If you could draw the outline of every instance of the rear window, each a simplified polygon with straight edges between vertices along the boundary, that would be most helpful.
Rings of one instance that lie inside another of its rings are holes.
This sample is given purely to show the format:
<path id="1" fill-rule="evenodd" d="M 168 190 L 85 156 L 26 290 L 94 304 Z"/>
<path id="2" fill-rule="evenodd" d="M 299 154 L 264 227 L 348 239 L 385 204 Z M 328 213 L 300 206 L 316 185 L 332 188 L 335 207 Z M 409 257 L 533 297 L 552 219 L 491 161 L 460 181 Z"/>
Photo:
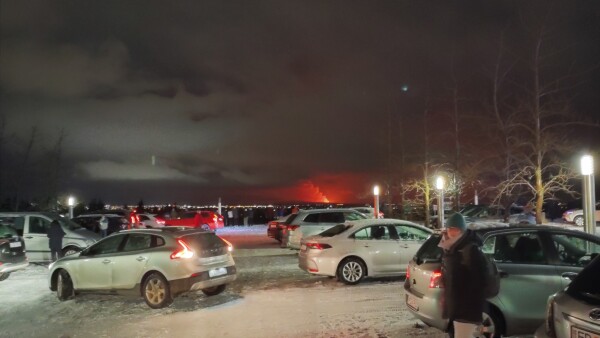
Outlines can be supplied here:
<path id="1" fill-rule="evenodd" d="M 430 262 L 440 262 L 443 250 L 438 246 L 441 237 L 439 234 L 434 234 L 427 240 L 422 245 L 417 252 L 414 257 L 415 263 L 420 264 Z"/>
<path id="2" fill-rule="evenodd" d="M 191 246 L 192 249 L 201 257 L 207 257 L 221 255 L 228 253 L 228 245 L 219 237 L 212 233 L 196 233 L 198 234 L 188 235 L 183 237 L 184 241 Z"/>
<path id="3" fill-rule="evenodd" d="M 283 222 L 282 223 L 282 224 L 286 224 L 287 225 L 291 224 L 298 215 L 299 214 L 292 214 Z"/>
<path id="4" fill-rule="evenodd" d="M 566 292 L 573 297 L 584 301 L 595 306 L 600 306 L 600 272 L 600 258 L 596 253 L 595 259 L 583 269 L 569 286 Z"/>

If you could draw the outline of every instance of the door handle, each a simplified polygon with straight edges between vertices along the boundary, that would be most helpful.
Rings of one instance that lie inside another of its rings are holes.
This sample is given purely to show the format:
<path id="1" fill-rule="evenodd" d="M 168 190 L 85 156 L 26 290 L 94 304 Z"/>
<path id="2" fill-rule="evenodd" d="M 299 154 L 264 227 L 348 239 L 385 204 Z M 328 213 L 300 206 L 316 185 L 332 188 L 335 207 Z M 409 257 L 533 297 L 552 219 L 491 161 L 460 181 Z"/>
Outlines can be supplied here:
<path id="1" fill-rule="evenodd" d="M 111 260 L 106 259 L 101 262 L 105 264 L 111 263 Z"/>
<path id="2" fill-rule="evenodd" d="M 142 261 L 146 259 L 145 257 L 140 256 L 136 258 L 136 260 L 141 262 Z"/>
<path id="3" fill-rule="evenodd" d="M 405 244 L 405 245 L 400 246 L 403 248 L 406 248 L 406 250 L 409 246 Z"/>
<path id="4" fill-rule="evenodd" d="M 368 248 L 370 246 L 368 245 L 364 245 L 364 247 Z"/>
<path id="5" fill-rule="evenodd" d="M 33 236 L 26 236 L 25 238 L 29 239 L 33 238 Z"/>

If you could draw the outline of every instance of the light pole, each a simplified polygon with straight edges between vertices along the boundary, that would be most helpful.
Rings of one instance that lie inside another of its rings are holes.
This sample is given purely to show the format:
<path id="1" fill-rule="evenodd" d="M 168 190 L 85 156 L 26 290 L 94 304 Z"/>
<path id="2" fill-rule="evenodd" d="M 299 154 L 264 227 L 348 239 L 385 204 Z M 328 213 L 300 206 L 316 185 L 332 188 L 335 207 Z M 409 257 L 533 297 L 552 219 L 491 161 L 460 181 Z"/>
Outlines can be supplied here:
<path id="1" fill-rule="evenodd" d="M 444 188 L 445 182 L 443 177 L 439 175 L 436 179 L 436 187 L 438 191 L 438 228 L 443 228 L 444 226 Z"/>
<path id="2" fill-rule="evenodd" d="M 75 198 L 73 196 L 69 196 L 68 199 L 69 213 L 69 217 L 71 220 L 74 216 L 73 211 L 75 203 Z"/>
<path id="3" fill-rule="evenodd" d="M 581 159 L 581 173 L 583 176 L 583 202 L 584 222 L 585 232 L 594 235 L 596 226 L 595 213 L 595 194 L 594 171 L 593 157 L 590 155 L 584 155 Z"/>
<path id="4" fill-rule="evenodd" d="M 377 219 L 379 218 L 379 186 L 375 185 L 373 189 L 374 201 L 374 218 Z"/>

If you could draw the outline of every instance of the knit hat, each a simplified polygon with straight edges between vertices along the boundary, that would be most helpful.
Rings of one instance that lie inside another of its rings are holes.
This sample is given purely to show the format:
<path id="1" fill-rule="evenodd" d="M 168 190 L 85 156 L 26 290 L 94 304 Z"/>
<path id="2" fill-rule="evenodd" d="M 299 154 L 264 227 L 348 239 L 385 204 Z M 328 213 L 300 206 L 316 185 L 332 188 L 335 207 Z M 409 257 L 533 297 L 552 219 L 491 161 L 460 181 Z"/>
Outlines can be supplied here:
<path id="1" fill-rule="evenodd" d="M 460 230 L 465 231 L 467 227 L 465 220 L 462 214 L 457 212 L 452 215 L 448 218 L 446 222 L 445 227 L 450 228 L 452 227 L 462 229 Z"/>

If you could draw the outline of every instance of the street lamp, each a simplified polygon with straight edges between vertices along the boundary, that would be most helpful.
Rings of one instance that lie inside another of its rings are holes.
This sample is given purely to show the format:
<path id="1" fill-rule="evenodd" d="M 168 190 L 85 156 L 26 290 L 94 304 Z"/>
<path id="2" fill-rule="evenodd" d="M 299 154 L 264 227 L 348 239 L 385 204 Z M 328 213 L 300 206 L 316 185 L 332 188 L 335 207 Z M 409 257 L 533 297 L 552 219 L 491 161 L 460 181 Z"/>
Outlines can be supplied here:
<path id="1" fill-rule="evenodd" d="M 438 176 L 436 179 L 436 187 L 438 191 L 438 228 L 443 228 L 444 226 L 444 191 L 445 181 L 443 176 Z"/>
<path id="2" fill-rule="evenodd" d="M 69 196 L 68 198 L 69 214 L 69 218 L 72 219 L 74 217 L 73 210 L 75 203 L 75 198 L 73 196 Z"/>
<path id="3" fill-rule="evenodd" d="M 584 155 L 581 159 L 581 173 L 583 176 L 583 202 L 584 222 L 585 232 L 595 235 L 596 220 L 595 219 L 595 194 L 594 171 L 593 157 L 589 155 Z"/>
<path id="4" fill-rule="evenodd" d="M 379 186 L 377 185 L 375 185 L 373 189 L 374 201 L 374 218 L 377 219 L 379 218 Z"/>

